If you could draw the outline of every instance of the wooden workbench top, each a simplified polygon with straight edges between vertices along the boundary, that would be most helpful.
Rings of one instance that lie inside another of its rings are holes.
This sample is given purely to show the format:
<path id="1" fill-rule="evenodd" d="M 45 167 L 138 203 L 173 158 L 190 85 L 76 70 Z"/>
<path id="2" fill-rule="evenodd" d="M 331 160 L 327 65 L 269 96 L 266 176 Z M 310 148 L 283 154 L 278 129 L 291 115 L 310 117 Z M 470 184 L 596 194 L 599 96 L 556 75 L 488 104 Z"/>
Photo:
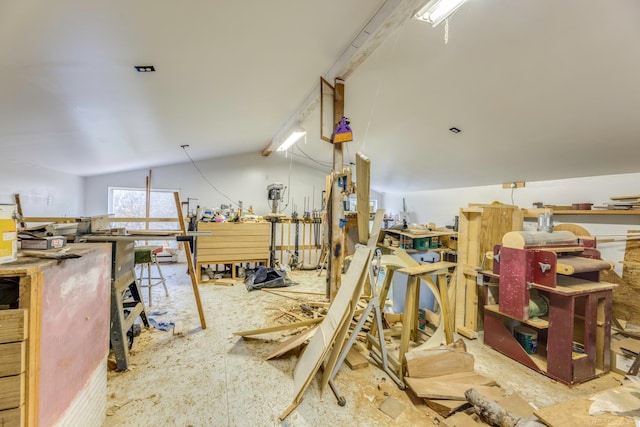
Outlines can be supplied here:
<path id="1" fill-rule="evenodd" d="M 22 251 L 19 250 L 17 260 L 9 263 L 0 264 L 0 276 L 11 276 L 29 274 L 39 271 L 43 271 L 65 260 L 48 259 L 25 256 L 22 255 Z M 66 253 L 82 256 L 90 253 L 102 247 L 106 243 L 73 243 L 65 245 Z M 44 252 L 57 252 L 60 250 L 41 251 Z"/>
<path id="2" fill-rule="evenodd" d="M 565 295 L 573 295 L 614 289 L 617 285 L 616 284 L 607 282 L 595 282 L 568 276 L 557 275 L 556 280 L 557 280 L 556 287 L 553 288 L 535 283 L 531 283 L 532 287 L 542 290 Z"/>

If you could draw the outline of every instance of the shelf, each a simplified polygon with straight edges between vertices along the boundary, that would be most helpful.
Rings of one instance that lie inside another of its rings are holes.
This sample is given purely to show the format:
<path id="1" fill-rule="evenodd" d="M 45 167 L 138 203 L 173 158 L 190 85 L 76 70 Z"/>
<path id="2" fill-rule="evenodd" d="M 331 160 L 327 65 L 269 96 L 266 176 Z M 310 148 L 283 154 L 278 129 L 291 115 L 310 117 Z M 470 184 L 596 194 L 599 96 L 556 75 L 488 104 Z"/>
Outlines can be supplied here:
<path id="1" fill-rule="evenodd" d="M 542 319 L 535 320 L 533 319 L 524 320 L 518 319 L 514 317 L 504 313 L 499 310 L 499 304 L 493 305 L 485 305 L 484 309 L 495 313 L 500 315 L 523 323 L 538 329 L 548 329 L 549 325 L 548 320 Z"/>
<path id="2" fill-rule="evenodd" d="M 437 248 L 430 248 L 421 250 L 413 249 L 403 249 L 405 252 L 409 253 L 413 253 L 436 252 L 440 252 L 455 253 L 456 251 L 452 249 L 448 248 L 441 247 Z M 392 250 L 398 249 L 402 249 L 401 248 L 397 247 L 378 244 L 377 246 L 381 248 Z"/>
<path id="3" fill-rule="evenodd" d="M 458 233 L 452 230 L 448 231 L 435 231 L 413 232 L 405 231 L 401 230 L 387 229 L 382 229 L 381 232 L 396 234 L 411 238 L 439 237 L 440 236 L 454 236 Z"/>
<path id="4" fill-rule="evenodd" d="M 523 209 L 523 216 L 526 218 L 537 218 L 538 214 L 545 213 L 551 213 L 554 215 L 640 215 L 640 209 L 627 209 L 605 210 L 601 209 L 583 210 L 556 210 L 545 208 L 539 209 Z"/>

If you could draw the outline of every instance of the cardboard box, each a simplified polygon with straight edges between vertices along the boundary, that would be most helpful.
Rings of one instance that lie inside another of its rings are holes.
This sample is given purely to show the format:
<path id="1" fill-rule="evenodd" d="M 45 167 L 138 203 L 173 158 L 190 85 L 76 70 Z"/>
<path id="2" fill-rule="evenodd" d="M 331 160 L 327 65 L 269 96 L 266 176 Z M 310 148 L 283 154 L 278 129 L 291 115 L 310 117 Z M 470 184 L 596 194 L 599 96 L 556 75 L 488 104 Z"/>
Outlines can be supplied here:
<path id="1" fill-rule="evenodd" d="M 631 356 L 623 353 L 622 349 L 628 350 L 636 355 L 640 352 L 640 340 L 628 338 L 611 342 L 611 370 L 622 375 L 626 375 L 635 360 L 635 356 Z"/>
<path id="2" fill-rule="evenodd" d="M 30 250 L 39 250 L 56 249 L 63 248 L 66 244 L 66 237 L 62 236 L 44 236 L 46 237 L 35 239 L 21 239 L 21 249 Z"/>

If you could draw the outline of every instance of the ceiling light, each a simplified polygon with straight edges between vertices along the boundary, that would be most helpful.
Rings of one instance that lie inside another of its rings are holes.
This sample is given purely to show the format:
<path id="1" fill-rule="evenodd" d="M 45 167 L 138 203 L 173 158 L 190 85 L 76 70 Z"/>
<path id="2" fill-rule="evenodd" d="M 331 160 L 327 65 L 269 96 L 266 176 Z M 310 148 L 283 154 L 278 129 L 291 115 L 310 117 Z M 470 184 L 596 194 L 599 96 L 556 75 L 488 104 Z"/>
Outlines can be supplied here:
<path id="1" fill-rule="evenodd" d="M 462 5 L 469 0 L 432 0 L 414 16 L 418 19 L 431 23 L 434 28 L 443 21 L 453 15 Z"/>
<path id="2" fill-rule="evenodd" d="M 152 65 L 148 65 L 146 66 L 134 66 L 137 72 L 154 72 L 156 71 L 154 66 Z"/>
<path id="3" fill-rule="evenodd" d="M 277 151 L 285 151 L 295 143 L 306 134 L 306 130 L 298 127 L 292 130 L 288 136 L 277 149 Z"/>

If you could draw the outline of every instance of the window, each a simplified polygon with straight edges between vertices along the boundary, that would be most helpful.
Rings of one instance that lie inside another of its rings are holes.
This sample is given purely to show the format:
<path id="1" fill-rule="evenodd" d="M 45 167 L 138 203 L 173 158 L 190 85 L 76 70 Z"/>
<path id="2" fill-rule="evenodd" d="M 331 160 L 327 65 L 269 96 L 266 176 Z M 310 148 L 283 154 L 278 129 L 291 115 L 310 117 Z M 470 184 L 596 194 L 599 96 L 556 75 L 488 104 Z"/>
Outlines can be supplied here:
<path id="1" fill-rule="evenodd" d="M 112 216 L 116 218 L 120 217 L 135 218 L 145 218 L 146 195 L 145 189 L 135 188 L 131 188 L 109 187 L 109 211 Z M 150 191 L 150 206 L 149 217 L 154 218 L 173 218 L 177 217 L 175 200 L 173 194 L 175 190 L 159 190 L 155 189 Z M 151 222 L 148 229 L 157 230 L 176 230 L 181 228 L 178 222 Z M 112 223 L 113 227 L 124 227 L 129 230 L 140 230 L 145 229 L 145 222 L 141 221 L 130 222 Z M 168 247 L 177 247 L 176 242 L 147 242 L 150 244 Z"/>

